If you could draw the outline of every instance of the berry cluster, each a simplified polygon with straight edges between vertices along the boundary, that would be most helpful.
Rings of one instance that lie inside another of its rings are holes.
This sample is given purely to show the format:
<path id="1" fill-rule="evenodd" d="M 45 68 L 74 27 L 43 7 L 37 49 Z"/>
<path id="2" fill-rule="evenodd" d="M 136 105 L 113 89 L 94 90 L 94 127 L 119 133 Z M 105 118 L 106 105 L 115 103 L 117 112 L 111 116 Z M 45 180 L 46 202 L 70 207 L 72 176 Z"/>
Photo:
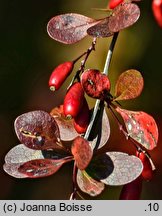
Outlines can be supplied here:
<path id="1" fill-rule="evenodd" d="M 57 66 L 53 71 L 49 79 L 49 88 L 53 91 L 59 90 L 68 76 L 74 72 L 74 76 L 70 83 L 65 96 L 63 104 L 55 108 L 49 113 L 39 110 L 26 113 L 19 116 L 15 121 L 15 130 L 18 138 L 23 143 L 11 149 L 7 154 L 5 158 L 4 170 L 13 177 L 20 178 L 36 178 L 45 177 L 53 174 L 59 170 L 64 163 L 73 161 L 73 190 L 69 199 L 76 199 L 80 191 L 88 194 L 91 196 L 98 196 L 104 189 L 105 185 L 124 185 L 119 199 L 139 199 L 142 187 L 142 180 L 151 180 L 155 167 L 147 150 L 152 150 L 157 146 L 158 136 L 158 129 L 155 121 L 152 116 L 142 111 L 132 111 L 123 109 L 119 101 L 133 99 L 139 96 L 143 89 L 144 81 L 140 72 L 134 69 L 130 69 L 122 73 L 119 77 L 116 83 L 114 96 L 111 93 L 111 83 L 108 77 L 108 73 L 114 47 L 120 30 L 124 29 L 134 24 L 138 19 L 140 15 L 140 10 L 138 6 L 130 1 L 111 0 L 109 3 L 110 15 L 104 19 L 96 20 L 84 16 L 79 14 L 65 14 L 54 17 L 50 20 L 47 26 L 48 34 L 54 39 L 63 43 L 70 44 L 75 43 L 88 35 L 92 36 L 93 40 L 91 46 L 83 53 L 73 61 L 67 61 Z M 109 120 L 106 111 L 106 107 L 111 114 L 118 125 L 119 129 L 135 148 L 135 155 L 128 155 L 127 153 L 110 151 L 101 153 L 100 149 L 109 143 L 110 129 Z M 98 37 L 108 37 L 113 36 L 108 52 L 103 72 L 96 69 L 86 69 L 86 63 L 92 51 L 95 51 L 95 47 Z M 93 109 L 89 109 L 87 97 L 91 97 L 97 100 Z M 82 58 L 82 60 L 79 68 L 75 72 L 75 63 Z"/>

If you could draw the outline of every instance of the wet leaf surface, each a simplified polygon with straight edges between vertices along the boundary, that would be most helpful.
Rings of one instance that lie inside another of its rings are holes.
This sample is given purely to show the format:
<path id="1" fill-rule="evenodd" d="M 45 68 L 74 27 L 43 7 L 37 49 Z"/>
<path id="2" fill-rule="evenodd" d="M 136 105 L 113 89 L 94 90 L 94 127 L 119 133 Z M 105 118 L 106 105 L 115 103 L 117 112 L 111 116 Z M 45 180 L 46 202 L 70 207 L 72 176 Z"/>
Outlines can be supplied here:
<path id="1" fill-rule="evenodd" d="M 66 44 L 72 44 L 77 42 L 84 38 L 87 34 L 87 29 L 89 28 L 98 22 L 99 21 L 97 21 L 93 19 L 79 14 L 73 13 L 66 13 L 68 14 L 64 14 L 53 17 L 48 23 L 47 27 L 47 31 L 50 37 L 55 40 Z"/>
<path id="2" fill-rule="evenodd" d="M 140 72 L 136 70 L 132 69 L 124 72 L 120 75 L 117 81 L 115 88 L 115 96 L 116 96 L 115 100 L 125 100 L 132 99 L 138 97 L 141 93 L 143 89 L 144 83 L 144 82 L 143 78 Z"/>
<path id="3" fill-rule="evenodd" d="M 48 114 L 47 112 L 41 111 L 33 111 L 20 115 L 15 121 L 15 130 L 18 137 L 20 141 L 26 145 L 27 147 L 38 150 L 57 149 L 61 149 L 62 147 L 61 148 L 59 129 L 56 122 L 53 117 Z"/>
<path id="4" fill-rule="evenodd" d="M 122 117 L 124 121 L 126 128 L 128 132 L 129 136 L 135 140 L 147 149 L 150 150 L 154 149 L 157 145 L 158 139 L 158 128 L 155 121 L 153 117 L 146 113 L 141 111 L 131 111 L 119 108 L 118 106 L 116 109 L 116 110 Z"/>
<path id="5" fill-rule="evenodd" d="M 130 26 L 134 24 L 138 19 L 140 15 L 140 11 L 139 7 L 135 4 L 131 3 L 123 3 L 118 6 L 113 10 L 113 14 L 109 17 L 108 27 L 110 32 L 117 32 Z"/>
<path id="6" fill-rule="evenodd" d="M 37 159 L 25 162 L 26 163 L 8 163 L 4 164 L 4 170 L 10 175 L 17 178 L 36 178 L 45 177 L 53 174 L 59 170 L 63 164 L 67 162 L 72 160 L 72 158 L 67 159 L 63 158 L 65 159 L 56 160 L 50 159 Z"/>
<path id="7" fill-rule="evenodd" d="M 89 69 L 85 71 L 84 71 L 82 75 L 81 76 L 81 83 L 86 94 L 93 98 L 102 99 L 107 98 L 108 94 L 109 94 L 110 86 L 110 82 L 108 78 L 105 74 L 103 74 L 98 70 L 93 69 Z"/>
<path id="8" fill-rule="evenodd" d="M 98 120 L 97 123 L 94 123 L 92 130 L 88 139 L 90 144 L 93 150 L 94 149 L 98 149 L 102 148 L 106 144 L 109 139 L 110 135 L 110 125 L 108 117 L 105 109 L 100 109 L 99 115 L 97 117 Z"/>
<path id="9" fill-rule="evenodd" d="M 91 27 L 87 30 L 88 35 L 92 36 L 93 37 L 109 37 L 113 35 L 115 33 L 110 32 L 109 28 L 108 27 L 109 21 L 109 17 L 106 18 L 102 20 L 97 24 Z"/>
<path id="10" fill-rule="evenodd" d="M 143 168 L 143 166 L 139 158 L 138 158 L 134 156 L 129 156 L 128 154 L 120 152 L 108 152 L 106 153 L 96 157 L 94 161 L 93 159 L 92 161 L 86 170 L 87 172 L 91 177 L 101 181 L 102 182 L 108 185 L 117 186 L 126 184 L 132 181 L 138 177 L 141 173 Z"/>
<path id="11" fill-rule="evenodd" d="M 80 170 L 84 170 L 88 165 L 90 162 L 92 158 L 92 155 L 93 153 L 91 148 L 89 142 L 82 137 L 80 137 L 78 136 L 73 142 L 71 150 L 72 153 L 76 162 L 77 166 Z"/>
<path id="12" fill-rule="evenodd" d="M 21 165 L 18 169 L 19 172 L 23 174 L 27 175 L 27 177 L 32 178 L 36 178 L 45 177 L 53 174 L 58 171 L 65 162 L 68 162 L 64 159 L 56 160 L 49 159 L 45 159 L 41 160 L 42 159 L 39 159 L 35 160 L 29 161 Z"/>
<path id="13" fill-rule="evenodd" d="M 55 120 L 56 121 L 59 128 L 60 134 L 60 139 L 63 141 L 71 141 L 75 139 L 79 134 L 76 131 L 74 127 L 73 120 L 74 119 L 68 119 L 64 116 L 63 111 L 63 105 L 59 106 L 61 107 L 57 107 L 53 109 L 52 110 L 50 113 L 51 115 Z"/>
<path id="14" fill-rule="evenodd" d="M 77 177 L 77 183 L 80 189 L 85 193 L 89 194 L 89 195 L 94 197 L 95 196 L 99 195 L 104 189 L 104 184 L 101 182 L 99 182 L 92 178 L 84 171 L 78 170 Z"/>

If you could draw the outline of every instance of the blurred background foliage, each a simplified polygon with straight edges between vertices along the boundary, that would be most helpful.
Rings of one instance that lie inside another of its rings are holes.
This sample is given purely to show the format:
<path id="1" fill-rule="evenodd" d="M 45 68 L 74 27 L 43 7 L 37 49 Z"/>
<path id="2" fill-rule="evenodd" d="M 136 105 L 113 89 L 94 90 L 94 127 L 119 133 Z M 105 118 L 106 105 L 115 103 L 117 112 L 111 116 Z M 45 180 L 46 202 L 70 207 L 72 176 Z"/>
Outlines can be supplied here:
<path id="1" fill-rule="evenodd" d="M 68 82 L 72 77 L 71 75 L 68 80 L 58 92 L 54 93 L 50 92 L 48 85 L 49 76 L 54 67 L 65 61 L 74 59 L 88 48 L 91 42 L 92 38 L 88 37 L 76 44 L 72 45 L 64 45 L 53 40 L 49 37 L 46 31 L 46 26 L 49 19 L 56 15 L 64 13 L 73 12 L 96 18 L 106 17 L 107 13 L 94 10 L 91 8 L 106 8 L 108 0 L 84 0 L 80 1 L 70 0 L 38 0 L 40 1 L 26 0 L 22 1 L 18 0 L 0 0 L 0 135 L 1 139 L 0 164 L 0 199 L 68 199 L 72 188 L 71 176 L 72 174 L 72 164 L 65 165 L 59 172 L 52 176 L 41 179 L 15 179 L 5 174 L 2 168 L 4 161 L 4 156 L 11 148 L 19 143 L 14 131 L 13 124 L 15 118 L 22 113 L 39 109 L 49 111 L 54 107 L 62 103 Z M 160 133 L 162 126 L 162 98 L 161 94 L 162 84 L 162 30 L 156 24 L 151 11 L 151 1 L 144 0 L 139 4 L 141 9 L 141 16 L 138 22 L 133 26 L 121 32 L 116 45 L 109 73 L 109 76 L 112 83 L 112 94 L 115 82 L 120 73 L 131 68 L 138 69 L 143 75 L 145 82 L 144 90 L 141 96 L 134 100 L 122 103 L 124 108 L 134 110 L 142 110 L 153 115 L 157 122 Z M 161 134 L 160 136 L 158 147 L 150 153 L 157 168 L 154 178 L 151 182 L 144 182 L 143 186 L 142 199 L 162 199 L 162 156 L 161 158 L 162 147 L 161 143 L 162 139 Z M 111 39 L 99 39 L 96 48 L 96 52 L 92 53 L 87 63 L 87 68 L 94 68 L 103 70 L 108 45 Z M 134 153 L 134 151 L 115 125 L 110 116 L 111 130 L 112 132 L 107 149 L 110 150 L 121 150 L 130 153 Z M 121 187 L 109 187 L 96 199 L 118 199 Z M 94 100 L 89 99 L 92 107 Z M 83 196 L 87 199 L 92 199 L 88 196 Z"/>

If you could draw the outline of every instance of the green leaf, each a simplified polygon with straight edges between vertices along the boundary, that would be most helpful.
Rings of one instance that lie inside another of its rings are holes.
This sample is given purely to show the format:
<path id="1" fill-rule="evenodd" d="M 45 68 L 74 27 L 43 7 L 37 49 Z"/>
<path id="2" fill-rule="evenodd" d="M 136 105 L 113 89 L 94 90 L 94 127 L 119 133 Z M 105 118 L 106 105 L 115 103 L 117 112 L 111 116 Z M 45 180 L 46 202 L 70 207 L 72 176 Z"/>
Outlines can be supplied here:
<path id="1" fill-rule="evenodd" d="M 152 116 L 144 112 L 140 111 L 131 111 L 119 108 L 118 106 L 116 109 L 116 110 L 122 117 L 124 121 L 129 136 L 135 140 L 147 149 L 150 150 L 154 149 L 157 145 L 158 139 L 158 128 L 154 119 Z"/>
<path id="2" fill-rule="evenodd" d="M 78 170 L 77 177 L 77 183 L 80 189 L 85 193 L 89 194 L 89 195 L 94 197 L 95 196 L 99 195 L 104 189 L 104 183 L 100 182 L 97 181 L 89 176 L 86 171 L 84 171 Z"/>
<path id="3" fill-rule="evenodd" d="M 122 73 L 119 77 L 116 84 L 115 89 L 115 96 L 116 98 L 114 99 L 115 101 L 120 100 L 125 100 L 132 99 L 138 97 L 141 93 L 143 89 L 144 83 L 143 77 L 142 76 L 140 72 L 136 70 L 132 69 L 131 69 Z"/>

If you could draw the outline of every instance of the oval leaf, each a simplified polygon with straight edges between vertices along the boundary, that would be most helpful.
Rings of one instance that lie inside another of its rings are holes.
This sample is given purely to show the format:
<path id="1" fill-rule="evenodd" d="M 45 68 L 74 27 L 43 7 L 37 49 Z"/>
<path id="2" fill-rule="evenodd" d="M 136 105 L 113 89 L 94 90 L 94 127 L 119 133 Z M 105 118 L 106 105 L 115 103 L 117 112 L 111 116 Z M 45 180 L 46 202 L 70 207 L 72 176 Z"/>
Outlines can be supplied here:
<path id="1" fill-rule="evenodd" d="M 93 37 L 109 37 L 113 35 L 112 31 L 111 33 L 108 27 L 109 19 L 109 17 L 106 18 L 102 20 L 97 24 L 89 28 L 88 29 L 87 31 L 88 35 L 92 36 Z"/>
<path id="2" fill-rule="evenodd" d="M 30 161 L 29 161 L 21 165 L 20 166 L 17 171 L 23 174 L 27 175 L 28 178 L 36 178 L 45 177 L 53 174 L 58 171 L 65 162 L 67 162 L 67 160 L 63 159 L 58 160 L 46 159 L 38 159 Z"/>
<path id="3" fill-rule="evenodd" d="M 101 111 L 97 124 L 94 124 L 92 131 L 92 133 L 91 133 L 89 138 L 88 139 L 89 142 L 93 150 L 94 149 L 99 149 L 103 147 L 107 142 L 109 140 L 110 134 L 110 125 L 108 117 L 105 108 L 102 113 L 102 110 L 99 111 Z M 103 116 L 102 114 L 103 112 Z"/>
<path id="4" fill-rule="evenodd" d="M 27 178 L 27 175 L 24 174 L 19 172 L 18 169 L 23 163 L 5 163 L 3 166 L 4 171 L 11 176 L 15 178 Z"/>
<path id="5" fill-rule="evenodd" d="M 104 185 L 102 182 L 99 182 L 92 178 L 84 171 L 82 171 L 78 170 L 77 177 L 77 183 L 79 187 L 83 192 L 88 194 L 93 197 L 98 195 L 103 191 L 105 186 Z"/>
<path id="6" fill-rule="evenodd" d="M 107 152 L 106 155 L 108 155 L 112 161 L 113 163 L 114 168 L 112 173 L 106 178 L 101 180 L 101 182 L 105 183 L 105 184 L 114 186 L 127 184 L 127 183 L 131 182 L 137 178 L 141 173 L 143 169 L 143 166 L 141 160 L 135 156 L 129 156 L 128 154 L 120 152 Z"/>
<path id="7" fill-rule="evenodd" d="M 58 160 L 46 159 L 37 159 L 25 162 L 26 163 L 18 163 L 8 164 L 4 164 L 4 170 L 10 175 L 17 178 L 36 178 L 45 177 L 53 174 L 59 170 L 64 163 L 69 161 L 73 159 L 70 158 L 69 160 L 63 159 Z"/>
<path id="8" fill-rule="evenodd" d="M 76 131 L 74 127 L 73 120 L 74 119 L 68 119 L 64 116 L 63 111 L 63 105 L 62 105 L 58 107 L 55 107 L 50 113 L 50 114 L 55 120 L 56 121 L 59 128 L 60 134 L 60 139 L 63 141 L 71 141 L 75 139 L 79 134 Z"/>
<path id="9" fill-rule="evenodd" d="M 99 22 L 93 19 L 79 14 L 71 13 L 66 13 L 68 14 L 64 14 L 53 17 L 48 23 L 47 27 L 47 31 L 50 37 L 53 39 L 62 43 L 68 44 L 72 44 L 77 42 L 84 38 L 87 34 L 87 29 Z"/>
<path id="10" fill-rule="evenodd" d="M 59 129 L 56 122 L 47 112 L 41 111 L 33 111 L 20 115 L 15 121 L 15 125 L 14 123 L 16 133 L 20 141 L 26 145 L 27 147 L 38 150 L 53 149 L 60 149 L 61 147 L 59 131 Z"/>
<path id="11" fill-rule="evenodd" d="M 108 27 L 111 33 L 112 32 L 117 32 L 130 26 L 134 24 L 138 19 L 140 15 L 140 11 L 139 7 L 135 4 L 131 3 L 123 3 L 118 6 L 113 10 L 113 14 L 109 17 Z"/>
<path id="12" fill-rule="evenodd" d="M 69 156 L 67 153 L 68 152 L 60 151 L 49 151 L 45 150 L 41 151 L 42 150 L 37 150 L 31 149 L 27 147 L 23 144 L 20 144 L 14 147 L 6 154 L 5 159 L 5 163 L 23 163 L 31 160 L 40 159 L 59 159 Z"/>
<path id="13" fill-rule="evenodd" d="M 124 72 L 120 75 L 117 81 L 115 88 L 115 96 L 116 96 L 115 100 L 125 100 L 132 99 L 138 97 L 141 93 L 143 89 L 144 83 L 143 77 L 142 76 L 140 72 L 136 70 L 132 69 Z"/>
<path id="14" fill-rule="evenodd" d="M 88 141 L 83 138 L 78 136 L 73 142 L 72 146 L 71 151 L 74 156 L 74 158 L 76 162 L 77 166 L 80 170 L 84 170 L 88 165 L 91 160 L 93 153 Z"/>
<path id="15" fill-rule="evenodd" d="M 44 159 L 44 157 L 41 150 L 34 150 L 27 147 L 23 144 L 20 144 L 14 147 L 6 154 L 5 159 L 5 163 L 22 163 L 26 162 L 30 160 L 40 159 Z"/>
<path id="16" fill-rule="evenodd" d="M 150 150 L 154 149 L 157 145 L 158 139 L 158 128 L 155 121 L 153 117 L 144 112 L 140 111 L 131 111 L 119 108 L 118 106 L 116 109 L 116 110 L 122 117 L 124 121 L 129 136 L 135 140 L 147 149 Z"/>

